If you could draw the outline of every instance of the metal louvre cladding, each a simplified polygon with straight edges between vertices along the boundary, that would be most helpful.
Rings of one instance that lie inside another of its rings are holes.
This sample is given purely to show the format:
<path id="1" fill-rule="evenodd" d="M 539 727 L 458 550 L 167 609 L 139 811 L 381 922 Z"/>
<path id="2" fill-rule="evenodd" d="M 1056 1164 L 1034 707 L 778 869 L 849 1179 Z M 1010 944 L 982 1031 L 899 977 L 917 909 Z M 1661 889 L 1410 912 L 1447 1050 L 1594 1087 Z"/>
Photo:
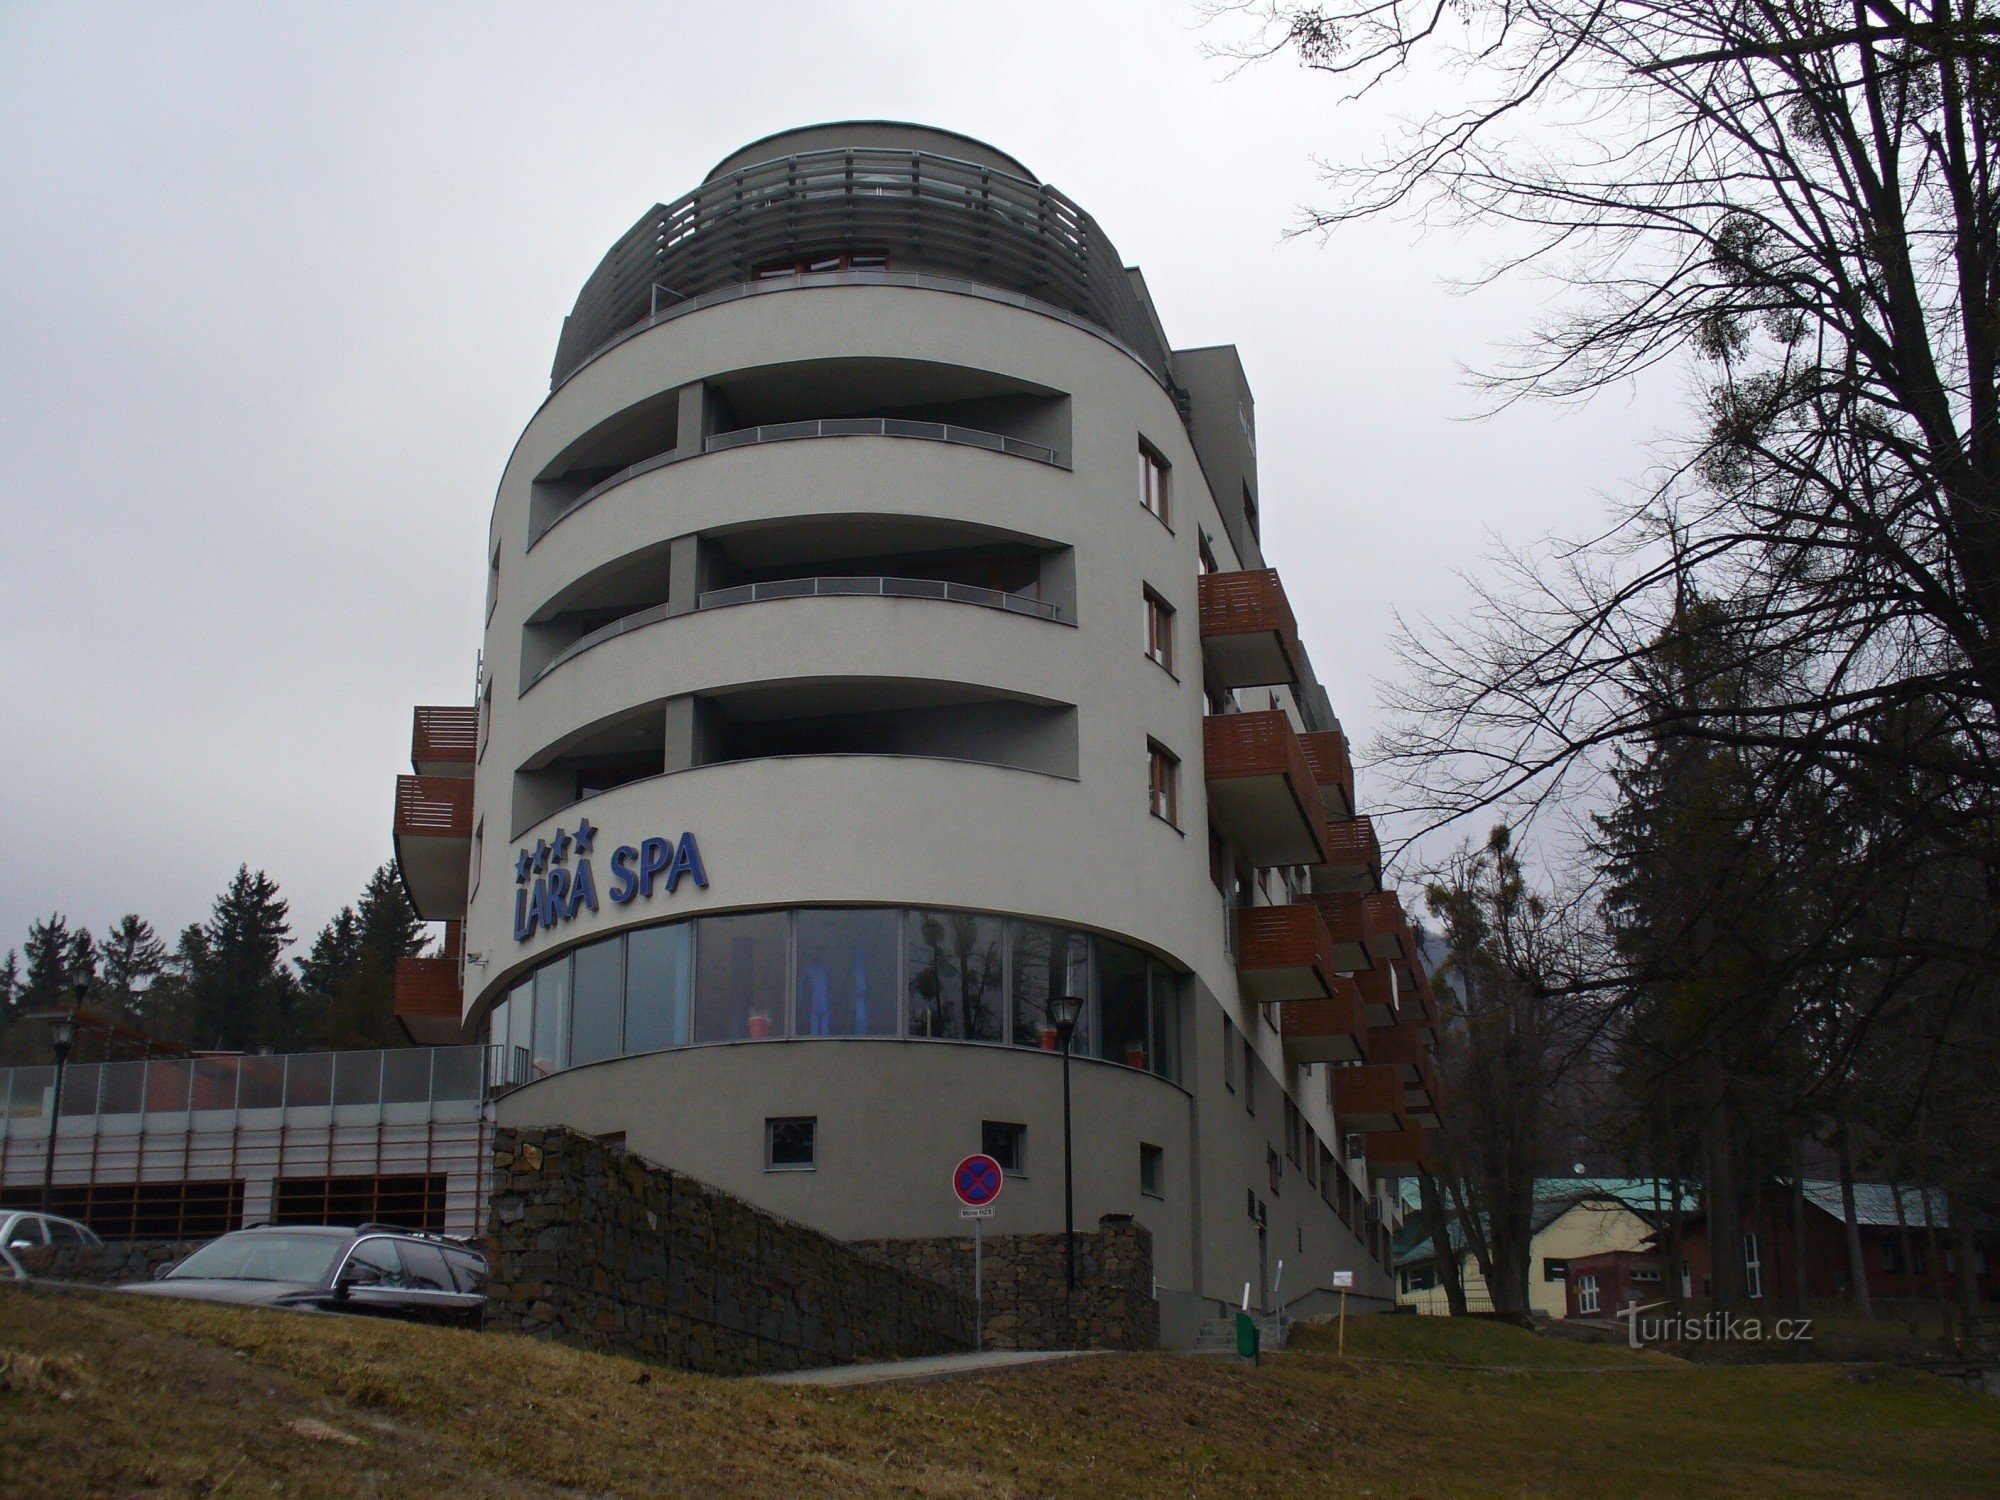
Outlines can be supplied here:
<path id="1" fill-rule="evenodd" d="M 659 286 L 669 299 L 664 308 L 751 280 L 762 266 L 808 255 L 860 251 L 886 253 L 893 270 L 939 273 L 1010 291 L 1082 318 L 1111 333 L 1163 379 L 1166 356 L 1125 275 L 1121 258 L 1091 218 L 1055 189 L 978 164 L 911 150 L 851 148 L 790 156 L 732 171 L 665 205 L 656 206 L 617 243 L 588 280 L 563 328 L 551 380 L 558 386 L 607 342 L 652 315 Z"/>

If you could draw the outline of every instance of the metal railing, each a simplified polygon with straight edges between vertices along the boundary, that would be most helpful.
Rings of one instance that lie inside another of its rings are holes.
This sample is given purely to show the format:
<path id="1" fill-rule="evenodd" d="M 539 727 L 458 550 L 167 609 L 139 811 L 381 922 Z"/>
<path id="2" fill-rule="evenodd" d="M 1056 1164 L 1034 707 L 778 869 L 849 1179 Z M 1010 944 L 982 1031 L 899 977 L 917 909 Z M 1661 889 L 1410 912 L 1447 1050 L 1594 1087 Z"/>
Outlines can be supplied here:
<path id="1" fill-rule="evenodd" d="M 770 600 L 807 597 L 858 596 L 927 599 L 973 604 L 1048 620 L 1060 619 L 1060 610 L 1056 604 L 988 588 L 938 580 L 888 577 L 846 577 L 831 576 L 780 580 L 705 591 L 698 596 L 698 608 L 702 610 Z"/>
<path id="2" fill-rule="evenodd" d="M 61 1109 L 62 1117 L 229 1111 L 358 1105 L 425 1104 L 481 1100 L 489 1091 L 487 1047 L 476 1045 L 264 1055 L 252 1054 L 71 1064 L 65 1071 Z M 45 1118 L 53 1096 L 54 1069 L 46 1064 L 0 1068 L 0 1122 Z"/>
<path id="3" fill-rule="evenodd" d="M 713 452 L 771 442 L 833 436 L 884 436 L 923 439 L 981 448 L 1053 465 L 1058 461 L 1054 448 L 983 430 L 954 424 L 895 418 L 854 417 L 797 421 L 763 425 L 714 434 L 705 439 L 704 451 Z"/>

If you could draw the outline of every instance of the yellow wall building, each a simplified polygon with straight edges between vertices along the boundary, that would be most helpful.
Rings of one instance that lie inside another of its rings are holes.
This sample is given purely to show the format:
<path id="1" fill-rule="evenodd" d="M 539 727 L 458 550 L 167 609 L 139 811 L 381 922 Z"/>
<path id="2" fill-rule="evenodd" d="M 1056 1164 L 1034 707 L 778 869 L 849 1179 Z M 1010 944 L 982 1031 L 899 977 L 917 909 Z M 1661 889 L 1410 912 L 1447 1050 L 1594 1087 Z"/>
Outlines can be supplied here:
<path id="1" fill-rule="evenodd" d="M 1641 1249 L 1653 1228 L 1647 1218 L 1613 1193 L 1585 1192 L 1540 1200 L 1535 1207 L 1529 1288 L 1532 1311 L 1555 1319 L 1566 1316 L 1567 1265 L 1572 1260 L 1608 1251 Z M 1422 1314 L 1443 1316 L 1450 1312 L 1445 1291 L 1439 1280 L 1431 1244 L 1428 1238 L 1398 1258 L 1398 1301 Z M 1492 1301 L 1476 1257 L 1454 1226 L 1453 1235 L 1469 1312 L 1491 1311 Z"/>

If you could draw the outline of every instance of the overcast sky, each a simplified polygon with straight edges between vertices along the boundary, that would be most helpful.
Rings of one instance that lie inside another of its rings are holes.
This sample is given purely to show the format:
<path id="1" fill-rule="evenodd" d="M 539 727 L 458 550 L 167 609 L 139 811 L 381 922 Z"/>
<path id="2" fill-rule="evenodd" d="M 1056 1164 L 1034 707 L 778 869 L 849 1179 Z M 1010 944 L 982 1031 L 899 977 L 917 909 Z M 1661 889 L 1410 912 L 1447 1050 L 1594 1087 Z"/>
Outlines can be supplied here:
<path id="1" fill-rule="evenodd" d="M 137 910 L 168 935 L 200 916 L 240 861 L 279 880 L 304 940 L 389 856 L 393 777 L 407 765 L 411 705 L 471 699 L 488 509 L 511 443 L 544 396 L 560 321 L 602 253 L 649 205 L 681 194 L 738 144 L 796 123 L 864 116 L 922 120 L 990 140 L 1081 203 L 1148 280 L 1174 344 L 1236 343 L 1257 396 L 1265 535 L 1322 676 L 1359 749 L 1376 733 L 1391 608 L 1444 618 L 1496 532 L 1514 542 L 1584 527 L 1644 469 L 1646 441 L 1677 415 L 1673 391 L 1482 421 L 1461 373 L 1534 318 L 1543 291 L 1528 284 L 1461 298 L 1445 287 L 1502 247 L 1397 224 L 1287 241 L 1297 207 L 1317 197 L 1313 157 L 1352 159 L 1390 127 L 1379 107 L 1338 109 L 1330 85 L 1283 63 L 1228 77 L 1184 0 L 597 5 L 49 5 L 0 3 L 0 663 L 0 774 L 9 858 L 0 864 L 0 952 L 52 909 L 97 928 Z"/>

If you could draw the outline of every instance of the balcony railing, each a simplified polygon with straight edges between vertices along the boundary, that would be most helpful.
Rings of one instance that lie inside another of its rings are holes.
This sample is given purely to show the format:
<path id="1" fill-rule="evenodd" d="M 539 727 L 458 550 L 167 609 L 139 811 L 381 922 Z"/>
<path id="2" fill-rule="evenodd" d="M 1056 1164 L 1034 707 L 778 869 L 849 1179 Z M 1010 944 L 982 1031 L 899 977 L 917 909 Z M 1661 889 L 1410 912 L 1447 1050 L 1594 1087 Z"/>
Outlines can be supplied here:
<path id="1" fill-rule="evenodd" d="M 1336 960 L 1345 973 L 1374 967 L 1375 945 L 1375 929 L 1371 911 L 1360 894 L 1315 893 L 1311 898 L 1326 925 L 1335 945 Z"/>
<path id="2" fill-rule="evenodd" d="M 1378 1177 L 1406 1175 L 1429 1162 L 1427 1132 L 1418 1126 L 1401 1130 L 1373 1133 L 1365 1135 L 1365 1157 L 1370 1174 Z"/>
<path id="3" fill-rule="evenodd" d="M 1299 737 L 1315 782 L 1319 786 L 1329 818 L 1345 820 L 1354 816 L 1356 807 L 1353 770 L 1346 735 L 1338 730 L 1307 732 Z"/>
<path id="4" fill-rule="evenodd" d="M 1400 1130 L 1403 1126 L 1403 1085 L 1397 1069 L 1391 1064 L 1372 1062 L 1334 1070 L 1331 1076 L 1334 1109 L 1343 1129 L 1368 1133 Z"/>
<path id="5" fill-rule="evenodd" d="M 1284 712 L 1273 710 L 1208 716 L 1203 722 L 1204 772 L 1214 821 L 1250 862 L 1261 867 L 1321 864 L 1325 857 L 1326 817 L 1297 736 Z"/>
<path id="6" fill-rule="evenodd" d="M 1361 996 L 1368 1025 L 1372 1027 L 1383 1027 L 1396 1024 L 1398 1020 L 1394 982 L 1390 968 L 1385 965 L 1353 974 L 1353 980 Z"/>
<path id="7" fill-rule="evenodd" d="M 1349 820 L 1324 822 L 1322 830 L 1324 858 L 1312 862 L 1316 887 L 1329 891 L 1365 893 L 1376 891 L 1380 884 L 1381 855 L 1372 820 L 1365 816 Z"/>
<path id="8" fill-rule="evenodd" d="M 415 708 L 411 755 L 413 766 L 421 775 L 470 775 L 477 753 L 478 711 L 474 706 L 461 707 L 422 706 Z"/>
<path id="9" fill-rule="evenodd" d="M 1053 465 L 1057 464 L 1057 451 L 1047 446 L 962 425 L 896 418 L 855 417 L 806 420 L 757 426 L 713 434 L 705 439 L 704 452 L 714 452 L 767 443 L 824 437 L 855 436 L 883 436 L 927 440 L 980 448 Z"/>
<path id="10" fill-rule="evenodd" d="M 446 1045 L 458 1040 L 463 1002 L 457 957 L 401 957 L 395 966 L 392 1011 L 413 1041 L 421 1045 Z"/>
<path id="11" fill-rule="evenodd" d="M 1204 574 L 1198 584 L 1198 615 L 1207 686 L 1212 689 L 1290 684 L 1299 681 L 1303 654 L 1294 617 L 1275 569 Z"/>
<path id="12" fill-rule="evenodd" d="M 487 1092 L 486 1047 L 471 1045 L 269 1055 L 236 1055 L 73 1064 L 64 1071 L 62 1116 L 184 1114 L 191 1112 L 430 1104 L 479 1101 Z M 53 1092 L 53 1069 L 44 1065 L 0 1069 L 0 1123 L 45 1119 Z"/>
<path id="13" fill-rule="evenodd" d="M 1236 946 L 1239 986 L 1246 999 L 1255 1004 L 1324 999 L 1333 994 L 1339 979 L 1331 939 L 1316 909 L 1308 903 L 1241 908 L 1236 913 Z"/>
<path id="14" fill-rule="evenodd" d="M 471 840 L 473 815 L 473 786 L 469 777 L 400 775 L 397 779 L 394 820 L 394 833 L 399 836 Z"/>
<path id="15" fill-rule="evenodd" d="M 1279 1007 L 1279 1027 L 1285 1052 L 1293 1062 L 1305 1064 L 1361 1061 L 1364 1056 L 1366 1029 L 1360 1000 L 1351 981 L 1337 980 L 1333 994 L 1323 1000 L 1292 1001 Z"/>
<path id="16" fill-rule="evenodd" d="M 1379 958 L 1389 961 L 1400 961 L 1413 957 L 1415 950 L 1415 937 L 1398 895 L 1394 890 L 1365 893 L 1361 898 L 1368 910 L 1374 927 L 1374 951 Z"/>
<path id="17" fill-rule="evenodd" d="M 865 596 L 938 600 L 975 605 L 1050 620 L 1060 619 L 1060 610 L 1055 604 L 994 589 L 932 579 L 861 576 L 826 576 L 771 581 L 706 591 L 699 595 L 697 607 L 703 610 L 755 602 L 806 597 Z"/>

